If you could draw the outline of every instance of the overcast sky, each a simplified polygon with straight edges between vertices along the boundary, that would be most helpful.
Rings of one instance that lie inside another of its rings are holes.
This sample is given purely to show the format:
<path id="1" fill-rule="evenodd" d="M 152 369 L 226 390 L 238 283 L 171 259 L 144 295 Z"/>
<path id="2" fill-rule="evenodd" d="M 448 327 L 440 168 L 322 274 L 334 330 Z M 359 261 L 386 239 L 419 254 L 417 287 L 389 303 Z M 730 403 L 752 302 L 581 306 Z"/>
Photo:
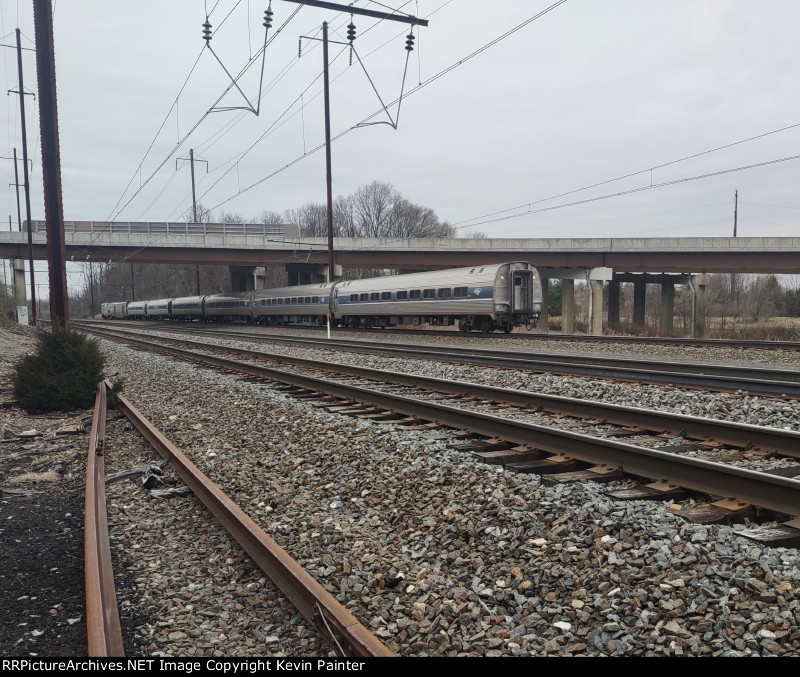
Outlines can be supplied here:
<path id="1" fill-rule="evenodd" d="M 569 0 L 403 101 L 398 130 L 382 125 L 354 130 L 333 144 L 334 194 L 346 194 L 374 179 L 391 183 L 409 199 L 435 209 L 439 218 L 498 237 L 724 236 L 732 233 L 734 190 L 739 189 L 739 236 L 796 235 L 800 206 L 800 159 L 501 221 L 478 217 L 523 205 L 500 216 L 548 207 L 800 154 L 800 127 L 554 200 L 550 197 L 799 123 L 800 4 L 795 0 Z M 260 0 L 186 0 L 122 2 L 103 0 L 56 0 L 55 35 L 64 207 L 67 220 L 180 220 L 191 205 L 189 167 L 175 161 L 193 149 L 210 167 L 196 166 L 203 206 L 255 216 L 263 210 L 281 211 L 325 198 L 324 152 L 316 152 L 236 198 L 236 192 L 277 171 L 323 141 L 320 42 L 304 40 L 302 58 L 297 59 L 299 35 L 318 36 L 322 20 L 331 21 L 333 38 L 342 40 L 350 16 L 304 7 L 267 48 L 261 114 L 207 111 L 231 81 L 201 39 L 207 5 L 215 31 L 231 11 L 211 43 L 226 68 L 236 74 L 263 42 L 262 14 L 268 3 Z M 555 0 L 414 0 L 393 5 L 430 19 L 430 27 L 417 29 L 417 48 L 408 61 L 407 91 L 551 5 Z M 381 96 L 388 102 L 399 96 L 406 55 L 404 25 L 356 16 L 356 47 Z M 337 135 L 381 108 L 357 59 L 350 68 L 346 49 L 332 44 L 332 129 Z M 24 46 L 34 46 L 31 2 L 0 0 L 2 43 L 12 44 L 14 27 L 21 26 Z M 37 103 L 27 98 L 29 142 L 35 161 L 31 178 L 33 218 L 43 218 Z M 20 143 L 17 97 L 11 96 L 0 110 L 5 156 Z M 5 90 L 17 86 L 15 51 L 2 48 Z M 259 60 L 238 83 L 251 102 L 258 98 Z M 273 34 L 298 7 L 292 2 L 273 0 Z M 34 55 L 24 52 L 26 88 L 36 89 Z M 13 188 L 5 188 L 0 214 L 17 216 Z M 241 106 L 245 100 L 233 89 L 218 105 Z M 3 185 L 13 182 L 13 162 L 2 160 Z M 199 60 L 174 108 L 173 102 L 199 54 Z M 164 119 L 164 126 L 138 172 L 138 167 Z M 196 129 L 174 153 L 177 142 L 200 120 Z M 274 130 L 243 156 L 239 156 L 269 129 Z M 378 9 L 380 4 L 361 0 L 357 6 Z"/>

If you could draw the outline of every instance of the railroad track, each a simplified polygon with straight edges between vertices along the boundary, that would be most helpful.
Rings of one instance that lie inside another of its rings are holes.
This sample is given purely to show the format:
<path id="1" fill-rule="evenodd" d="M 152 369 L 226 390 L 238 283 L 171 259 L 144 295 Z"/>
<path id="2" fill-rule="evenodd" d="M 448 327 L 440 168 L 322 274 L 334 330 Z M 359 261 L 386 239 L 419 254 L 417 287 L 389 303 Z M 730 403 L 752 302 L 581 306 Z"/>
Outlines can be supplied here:
<path id="1" fill-rule="evenodd" d="M 486 338 L 514 341 L 537 340 L 559 342 L 565 341 L 591 343 L 615 343 L 647 345 L 664 345 L 690 347 L 708 347 L 800 351 L 800 341 L 729 339 L 711 339 L 668 337 L 653 337 L 618 335 L 598 335 L 534 333 L 500 333 L 484 334 L 426 329 L 420 330 L 387 328 L 385 329 L 346 329 L 355 332 L 367 332 L 379 335 L 386 334 L 447 337 Z M 311 329 L 319 329 L 315 327 L 300 327 Z"/>
<path id="2" fill-rule="evenodd" d="M 395 655 L 368 630 L 249 517 L 214 483 L 202 472 L 123 396 L 117 395 L 120 409 L 158 453 L 167 460 L 180 478 L 306 619 L 339 655 L 350 657 L 387 657 Z M 87 469 L 86 498 L 85 561 L 88 653 L 91 657 L 123 656 L 124 652 L 113 574 L 106 511 L 104 466 L 106 393 L 112 386 L 108 381 L 99 384 L 91 432 Z"/>
<path id="3" fill-rule="evenodd" d="M 615 335 L 556 334 L 548 333 L 502 333 L 482 334 L 473 332 L 465 333 L 454 331 L 427 329 L 402 329 L 396 328 L 360 329 L 346 328 L 339 331 L 379 335 L 384 334 L 484 339 L 488 338 L 509 341 L 536 341 L 602 343 L 621 343 L 625 344 L 685 346 L 796 351 L 800 350 L 800 341 L 741 339 L 720 339 Z M 289 328 L 324 331 L 324 327 L 290 325 Z"/>
<path id="4" fill-rule="evenodd" d="M 296 398 L 311 401 L 334 413 L 350 414 L 378 421 L 431 428 L 446 426 L 485 438 L 465 448 L 486 462 L 500 463 L 517 472 L 552 473 L 553 481 L 601 480 L 619 479 L 623 473 L 656 480 L 654 485 L 618 492 L 620 498 L 668 498 L 685 495 L 687 490 L 729 499 L 693 516 L 698 521 L 754 514 L 753 506 L 794 517 L 800 513 L 800 465 L 763 472 L 676 453 L 687 449 L 654 448 L 624 443 L 612 438 L 650 433 L 676 435 L 699 441 L 690 446 L 697 450 L 720 450 L 720 440 L 739 451 L 762 452 L 797 457 L 800 434 L 795 432 L 542 395 L 343 365 L 320 366 L 317 362 L 164 337 L 146 341 L 125 332 L 90 329 L 92 333 L 144 349 L 272 384 Z M 542 411 L 581 418 L 589 425 L 610 423 L 623 429 L 591 434 L 553 427 L 552 422 L 535 423 L 509 415 L 508 406 L 528 415 Z M 788 527 L 748 534 L 773 544 L 792 542 L 800 537 L 800 530 Z M 199 350 L 232 354 L 254 360 L 274 360 L 303 368 L 301 373 L 209 355 Z M 337 380 L 307 374 L 309 369 L 338 372 Z M 492 404 L 491 413 L 479 410 L 481 404 Z M 365 387 L 364 379 L 375 381 Z M 431 393 L 445 396 L 432 399 Z"/>
<path id="5" fill-rule="evenodd" d="M 720 391 L 742 391 L 796 398 L 800 397 L 800 370 L 786 370 L 770 368 L 693 362 L 687 363 L 672 362 L 661 358 L 656 359 L 619 357 L 582 354 L 506 351 L 459 346 L 418 344 L 402 345 L 391 342 L 378 342 L 355 339 L 332 339 L 292 336 L 259 332 L 229 331 L 170 325 L 152 325 L 155 330 L 268 343 L 274 343 L 322 349 L 423 359 L 564 374 L 599 377 L 638 382 L 671 384 Z M 93 322 L 76 324 L 81 327 L 115 326 Z"/>

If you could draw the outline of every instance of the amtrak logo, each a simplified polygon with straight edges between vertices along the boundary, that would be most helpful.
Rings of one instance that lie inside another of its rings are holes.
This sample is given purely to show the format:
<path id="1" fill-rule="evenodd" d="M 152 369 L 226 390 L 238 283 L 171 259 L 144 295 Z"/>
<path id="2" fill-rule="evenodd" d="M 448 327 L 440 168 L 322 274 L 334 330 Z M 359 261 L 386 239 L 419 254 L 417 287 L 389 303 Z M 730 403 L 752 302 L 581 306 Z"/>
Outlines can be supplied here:
<path id="1" fill-rule="evenodd" d="M 481 292 L 482 291 L 478 288 L 477 287 L 474 291 L 474 294 L 477 296 L 479 296 Z"/>

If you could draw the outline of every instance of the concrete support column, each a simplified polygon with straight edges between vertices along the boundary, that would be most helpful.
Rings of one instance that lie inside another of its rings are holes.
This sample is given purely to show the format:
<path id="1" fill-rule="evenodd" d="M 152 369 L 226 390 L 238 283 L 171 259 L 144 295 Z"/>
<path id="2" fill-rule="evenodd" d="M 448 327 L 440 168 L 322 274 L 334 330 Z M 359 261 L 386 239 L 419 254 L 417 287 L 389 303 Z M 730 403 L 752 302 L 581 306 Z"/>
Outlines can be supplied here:
<path id="1" fill-rule="evenodd" d="M 608 290 L 608 325 L 610 330 L 614 332 L 620 332 L 620 284 L 618 281 L 610 280 Z"/>
<path id="2" fill-rule="evenodd" d="M 692 278 L 697 291 L 696 323 L 694 336 L 699 338 L 704 335 L 706 320 L 706 305 L 707 287 L 709 283 L 709 277 L 706 275 L 698 275 Z"/>
<path id="3" fill-rule="evenodd" d="M 674 284 L 670 282 L 664 282 L 661 286 L 660 328 L 660 331 L 663 336 L 666 336 L 672 332 L 674 327 L 674 297 L 675 295 Z"/>
<path id="4" fill-rule="evenodd" d="M 266 267 L 257 267 L 253 269 L 254 290 L 261 290 L 266 288 Z"/>
<path id="5" fill-rule="evenodd" d="M 562 318 L 561 329 L 563 334 L 574 334 L 575 309 L 574 302 L 574 280 L 565 278 L 562 282 Z"/>
<path id="6" fill-rule="evenodd" d="M 590 280 L 591 303 L 592 307 L 590 320 L 591 324 L 590 331 L 591 335 L 601 335 L 603 332 L 603 282 L 600 280 Z"/>
<path id="7" fill-rule="evenodd" d="M 11 260 L 13 261 L 13 269 L 15 300 L 17 316 L 18 321 L 21 319 L 17 310 L 19 308 L 24 307 L 26 312 L 26 316 L 23 323 L 27 324 L 27 297 L 25 267 L 25 260 L 20 258 L 16 258 Z"/>
<path id="8" fill-rule="evenodd" d="M 634 281 L 633 324 L 636 326 L 642 328 L 645 326 L 645 310 L 646 288 L 646 281 Z"/>
<path id="9" fill-rule="evenodd" d="M 541 280 L 542 296 L 542 305 L 537 326 L 538 331 L 544 333 L 548 333 L 549 329 L 549 311 L 548 307 L 549 301 L 549 279 L 543 278 Z"/>

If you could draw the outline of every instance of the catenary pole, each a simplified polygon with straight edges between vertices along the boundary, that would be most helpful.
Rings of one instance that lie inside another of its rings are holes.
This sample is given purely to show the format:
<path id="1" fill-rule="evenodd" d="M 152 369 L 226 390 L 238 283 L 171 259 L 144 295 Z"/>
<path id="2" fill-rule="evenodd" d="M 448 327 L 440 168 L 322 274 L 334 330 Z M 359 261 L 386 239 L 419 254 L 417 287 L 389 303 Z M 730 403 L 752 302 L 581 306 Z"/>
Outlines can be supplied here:
<path id="1" fill-rule="evenodd" d="M 20 112 L 22 132 L 23 167 L 23 175 L 26 210 L 31 294 L 31 325 L 36 326 L 38 322 L 37 299 L 33 253 L 30 190 L 28 166 L 27 137 L 25 106 L 25 98 L 22 60 L 21 31 L 17 27 L 16 34 L 18 69 L 18 83 L 20 102 Z"/>
<path id="2" fill-rule="evenodd" d="M 59 139 L 54 46 L 52 0 L 33 0 L 34 16 L 42 165 L 47 243 L 51 322 L 53 327 L 69 327 L 69 314 L 67 295 L 66 262 Z"/>

